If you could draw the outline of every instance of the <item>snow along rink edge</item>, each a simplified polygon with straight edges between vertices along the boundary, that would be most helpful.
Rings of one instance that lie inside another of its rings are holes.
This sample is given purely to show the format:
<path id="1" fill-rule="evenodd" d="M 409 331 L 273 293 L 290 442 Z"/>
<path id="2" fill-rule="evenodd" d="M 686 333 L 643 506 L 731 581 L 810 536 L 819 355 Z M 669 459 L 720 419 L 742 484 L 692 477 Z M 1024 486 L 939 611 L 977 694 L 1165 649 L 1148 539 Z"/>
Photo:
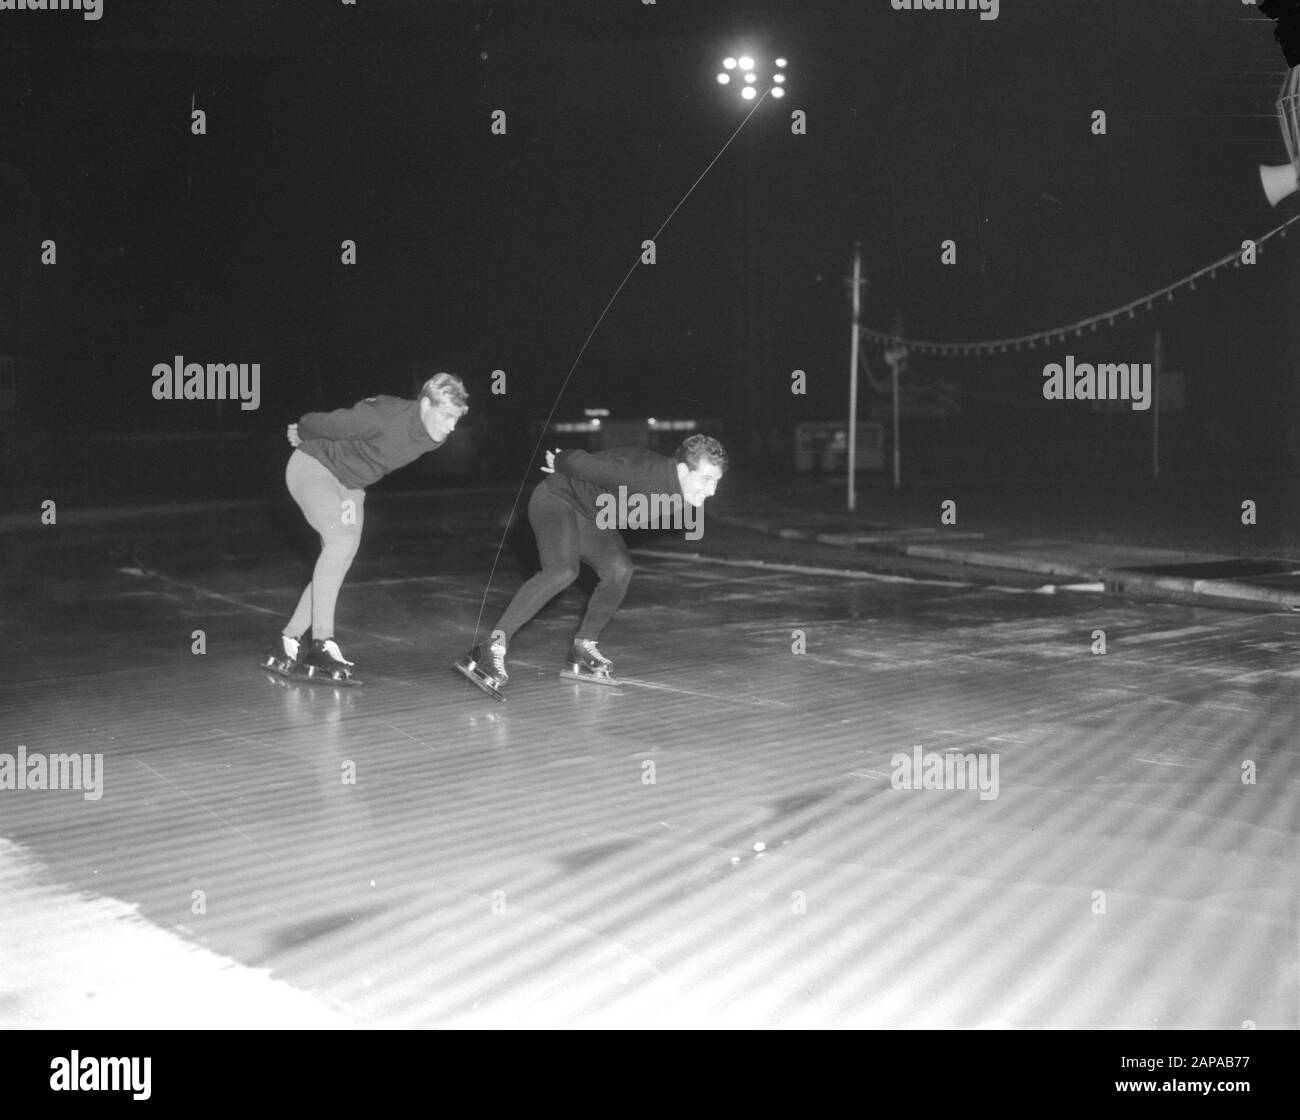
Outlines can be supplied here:
<path id="1" fill-rule="evenodd" d="M 143 918 L 136 907 L 114 899 L 72 891 L 46 881 L 39 863 L 20 846 L 0 837 L 0 1025 L 0 1029 L 109 1030 L 174 1029 L 346 1029 L 360 1025 L 322 1001 L 270 976 L 269 970 L 252 968 L 207 950 Z"/>

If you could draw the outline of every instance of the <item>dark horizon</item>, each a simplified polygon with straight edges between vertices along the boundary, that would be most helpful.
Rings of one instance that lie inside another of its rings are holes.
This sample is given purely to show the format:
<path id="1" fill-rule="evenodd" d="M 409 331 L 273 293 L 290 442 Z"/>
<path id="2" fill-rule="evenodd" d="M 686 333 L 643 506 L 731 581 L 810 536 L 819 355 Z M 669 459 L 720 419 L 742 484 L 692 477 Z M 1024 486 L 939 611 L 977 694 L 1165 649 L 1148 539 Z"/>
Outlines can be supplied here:
<path id="1" fill-rule="evenodd" d="M 993 22 L 965 12 L 910 13 L 858 4 L 718 5 L 706 13 L 653 5 L 412 3 L 326 7 L 307 17 L 290 6 L 236 3 L 215 9 L 142 2 L 85 22 L 74 13 L 8 13 L 1 89 L 8 210 L 0 250 L 17 285 L 0 314 L 0 351 L 15 355 L 15 433 L 275 432 L 296 415 L 382 392 L 412 395 L 419 370 L 449 369 L 463 376 L 486 423 L 517 435 L 552 411 L 562 419 L 602 406 L 617 416 L 717 417 L 737 434 L 847 414 L 849 315 L 845 286 L 855 239 L 862 239 L 869 283 L 864 322 L 936 341 L 979 341 L 1056 327 L 1119 305 L 1175 280 L 1286 219 L 1263 200 L 1255 165 L 1286 162 L 1273 106 L 1286 66 L 1259 14 L 1213 2 L 1135 6 L 1107 1 L 1032 10 L 1006 3 Z M 1185 373 L 1189 443 L 1223 427 L 1225 464 L 1238 452 L 1285 461 L 1296 454 L 1300 412 L 1288 295 L 1293 237 L 1191 294 L 1070 346 L 973 360 L 912 356 L 912 376 L 956 379 L 965 423 L 914 427 L 914 441 L 1094 440 L 1095 418 L 1041 401 L 1041 367 L 1052 359 L 1135 361 L 1162 331 L 1167 369 Z M 790 59 L 790 97 L 766 101 L 678 209 L 657 243 L 657 264 L 633 271 L 561 392 L 582 345 L 640 251 L 749 110 L 713 82 L 721 55 L 738 41 L 781 46 Z M 261 363 L 261 404 L 257 412 L 151 399 L 151 368 L 180 354 L 188 361 Z M 207 113 L 207 135 L 190 135 L 190 101 Z M 808 372 L 807 395 L 789 394 L 791 370 Z M 1107 136 L 1090 134 L 1092 109 L 1108 112 Z M 793 108 L 808 113 L 807 135 L 789 134 Z M 57 266 L 38 263 L 45 238 L 58 243 Z M 489 392 L 494 369 L 507 371 L 507 397 Z M 357 241 L 358 264 L 339 263 L 344 238 Z M 491 135 L 489 114 L 507 111 L 507 135 Z M 957 241 L 957 264 L 939 263 L 944 239 Z"/>

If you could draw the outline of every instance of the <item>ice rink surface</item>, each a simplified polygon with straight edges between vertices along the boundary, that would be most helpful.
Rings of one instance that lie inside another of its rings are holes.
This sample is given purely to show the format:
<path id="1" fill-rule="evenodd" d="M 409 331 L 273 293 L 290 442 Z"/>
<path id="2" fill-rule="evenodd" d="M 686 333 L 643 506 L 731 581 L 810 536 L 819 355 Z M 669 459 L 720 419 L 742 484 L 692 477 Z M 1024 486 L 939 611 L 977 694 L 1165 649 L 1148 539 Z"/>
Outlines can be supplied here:
<path id="1" fill-rule="evenodd" d="M 572 587 L 515 638 L 507 703 L 499 705 L 450 670 L 480 624 L 483 635 L 529 569 L 525 536 L 507 541 L 479 620 L 508 495 L 372 499 L 362 549 L 340 599 L 337 637 L 367 683 L 359 688 L 285 683 L 256 664 L 291 608 L 315 554 L 292 516 L 236 506 L 7 533 L 0 754 L 103 756 L 101 791 L 0 789 L 0 1026 L 825 1026 L 1091 1028 L 1297 1028 L 1300 616 L 1149 604 L 1084 592 L 1047 595 L 938 580 L 851 579 L 711 561 L 758 556 L 753 540 L 719 530 L 699 545 L 656 539 L 601 646 L 630 682 L 612 689 L 557 678 L 586 593 Z M 894 788 L 918 757 L 970 756 L 978 788 Z"/>

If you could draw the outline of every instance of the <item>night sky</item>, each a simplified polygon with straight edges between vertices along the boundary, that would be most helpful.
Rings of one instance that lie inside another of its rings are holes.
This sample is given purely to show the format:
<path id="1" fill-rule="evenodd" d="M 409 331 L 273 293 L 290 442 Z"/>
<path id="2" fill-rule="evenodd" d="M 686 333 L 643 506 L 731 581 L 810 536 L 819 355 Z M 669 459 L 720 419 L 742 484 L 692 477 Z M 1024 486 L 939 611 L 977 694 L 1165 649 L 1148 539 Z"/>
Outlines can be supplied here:
<path id="1" fill-rule="evenodd" d="M 281 430 L 286 419 L 383 391 L 410 395 L 422 370 L 460 372 L 478 407 L 505 432 L 597 405 L 623 416 L 718 416 L 737 428 L 844 415 L 850 334 L 844 280 L 859 237 L 870 279 L 865 320 L 886 329 L 900 311 L 909 336 L 973 341 L 1045 329 L 1115 306 L 1184 275 L 1284 220 L 1297 200 L 1268 208 L 1255 165 L 1287 161 L 1273 106 L 1287 68 L 1266 20 L 1234 0 L 1003 0 L 995 22 L 971 12 L 894 12 L 887 0 L 845 3 L 521 2 L 107 0 L 97 23 L 72 12 L 0 12 L 0 351 L 17 355 L 17 426 L 28 431 Z M 1082 359 L 1149 360 L 1153 330 L 1164 331 L 1168 367 L 1187 373 L 1189 411 L 1255 448 L 1293 448 L 1298 417 L 1285 248 L 1278 248 L 1179 301 L 1072 348 Z M 913 370 L 960 379 L 970 424 L 1043 410 L 1040 367 L 1067 348 L 995 359 L 914 359 Z M 584 341 L 641 250 L 751 108 L 713 80 L 722 56 L 741 51 L 789 56 L 789 97 L 765 101 L 659 236 L 656 264 L 631 275 L 559 397 Z M 190 361 L 261 362 L 263 399 L 257 412 L 152 400 L 151 368 L 179 353 Z M 793 368 L 809 371 L 808 396 L 790 397 Z M 191 104 L 207 112 L 207 135 L 190 134 Z M 491 370 L 507 370 L 507 397 L 489 394 Z M 57 266 L 38 264 L 43 239 L 58 242 Z M 1108 136 L 1090 134 L 1094 108 L 1107 110 Z M 357 241 L 358 265 L 340 264 L 342 239 Z M 957 265 L 939 263 L 944 238 L 958 242 Z M 807 135 L 790 134 L 791 110 L 807 112 Z M 507 112 L 507 136 L 490 134 L 495 109 Z"/>

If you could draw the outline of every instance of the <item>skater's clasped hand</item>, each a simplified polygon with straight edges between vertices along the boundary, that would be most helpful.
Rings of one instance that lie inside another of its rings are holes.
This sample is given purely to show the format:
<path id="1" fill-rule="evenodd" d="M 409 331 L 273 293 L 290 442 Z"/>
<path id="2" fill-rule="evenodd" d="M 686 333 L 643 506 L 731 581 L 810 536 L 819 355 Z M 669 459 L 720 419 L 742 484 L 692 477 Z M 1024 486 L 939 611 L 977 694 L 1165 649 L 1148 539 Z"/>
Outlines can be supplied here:
<path id="1" fill-rule="evenodd" d="M 554 473 L 555 468 L 554 464 L 555 456 L 561 453 L 562 449 L 555 449 L 554 451 L 548 450 L 546 453 L 546 465 L 540 468 L 545 473 Z"/>
<path id="2" fill-rule="evenodd" d="M 290 423 L 287 428 L 287 438 L 292 447 L 297 448 L 301 441 L 298 432 L 298 423 Z"/>

